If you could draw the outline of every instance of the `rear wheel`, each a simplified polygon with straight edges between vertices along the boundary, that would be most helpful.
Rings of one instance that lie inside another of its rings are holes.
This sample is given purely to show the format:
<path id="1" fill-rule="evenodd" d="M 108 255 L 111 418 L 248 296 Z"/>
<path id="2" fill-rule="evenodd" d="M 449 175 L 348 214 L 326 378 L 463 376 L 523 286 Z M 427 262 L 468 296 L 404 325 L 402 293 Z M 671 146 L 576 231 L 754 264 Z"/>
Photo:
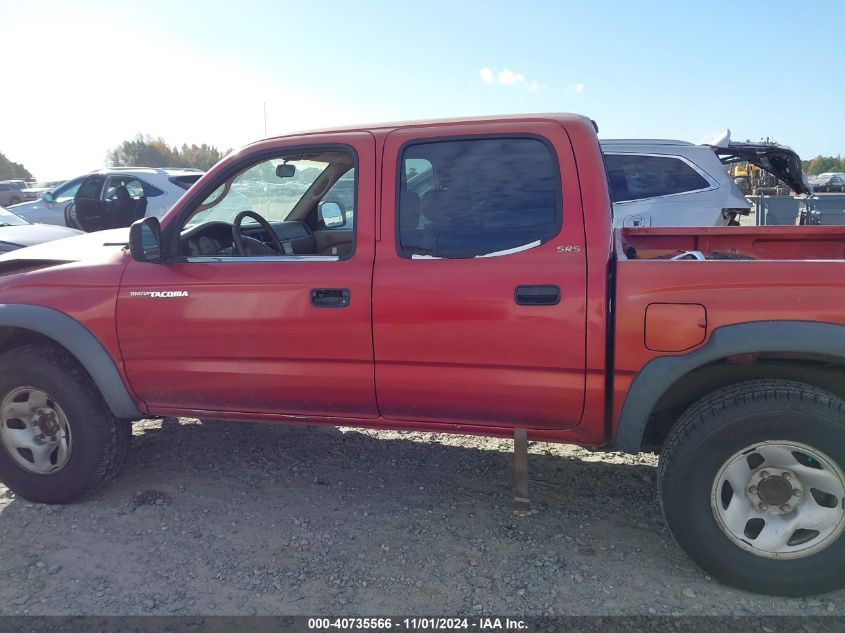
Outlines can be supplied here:
<path id="1" fill-rule="evenodd" d="M 757 380 L 716 391 L 692 406 L 672 429 L 660 459 L 659 476 L 660 494 L 666 520 L 677 541 L 696 563 L 721 581 L 749 590 L 779 595 L 807 595 L 834 590 L 845 585 L 841 571 L 845 558 L 845 402 L 817 388 L 797 382 Z"/>
<path id="2" fill-rule="evenodd" d="M 127 453 L 131 436 L 130 422 L 115 419 L 87 374 L 71 356 L 61 349 L 49 344 L 33 344 L 14 349 L 0 357 L 0 481 L 16 493 L 32 501 L 47 503 L 64 503 L 73 501 L 117 473 Z"/>
<path id="3" fill-rule="evenodd" d="M 20 204 L 21 200 L 17 197 L 14 197 L 10 199 L 9 206 L 14 206 L 12 205 Z"/>

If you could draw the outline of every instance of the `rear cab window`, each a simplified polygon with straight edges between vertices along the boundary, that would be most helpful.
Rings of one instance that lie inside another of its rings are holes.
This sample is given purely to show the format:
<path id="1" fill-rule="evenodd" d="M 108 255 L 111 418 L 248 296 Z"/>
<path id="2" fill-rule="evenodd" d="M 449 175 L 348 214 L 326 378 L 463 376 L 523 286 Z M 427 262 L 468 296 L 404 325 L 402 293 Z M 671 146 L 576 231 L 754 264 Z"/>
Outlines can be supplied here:
<path id="1" fill-rule="evenodd" d="M 404 258 L 432 257 L 458 259 L 507 254 L 540 245 L 559 233 L 562 222 L 560 173 L 556 155 L 546 142 L 537 138 L 468 138 L 468 139 L 413 142 L 404 147 L 400 156 L 397 237 L 399 255 Z"/>
<path id="2" fill-rule="evenodd" d="M 611 191 L 612 202 L 621 202 L 672 195 L 710 189 L 712 184 L 683 159 L 677 157 L 637 154 L 605 153 L 605 159 Z"/>

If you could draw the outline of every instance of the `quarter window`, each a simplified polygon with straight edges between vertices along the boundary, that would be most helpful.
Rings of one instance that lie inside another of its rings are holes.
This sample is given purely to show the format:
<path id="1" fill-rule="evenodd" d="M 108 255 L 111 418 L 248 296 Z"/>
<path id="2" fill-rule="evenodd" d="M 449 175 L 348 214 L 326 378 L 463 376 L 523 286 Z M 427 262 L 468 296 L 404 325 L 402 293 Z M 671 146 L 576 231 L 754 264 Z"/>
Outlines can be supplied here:
<path id="1" fill-rule="evenodd" d="M 551 238 L 559 232 L 562 218 L 559 169 L 554 154 L 544 142 L 531 138 L 482 139 L 426 142 L 407 146 L 401 155 L 397 237 L 400 255 L 404 257 L 427 256 L 446 258 L 472 258 L 535 246 Z"/>
<path id="2" fill-rule="evenodd" d="M 674 157 L 631 154 L 606 154 L 605 158 L 610 186 L 612 202 L 621 202 L 690 192 L 709 188 L 710 184 L 704 177 L 684 161 Z"/>

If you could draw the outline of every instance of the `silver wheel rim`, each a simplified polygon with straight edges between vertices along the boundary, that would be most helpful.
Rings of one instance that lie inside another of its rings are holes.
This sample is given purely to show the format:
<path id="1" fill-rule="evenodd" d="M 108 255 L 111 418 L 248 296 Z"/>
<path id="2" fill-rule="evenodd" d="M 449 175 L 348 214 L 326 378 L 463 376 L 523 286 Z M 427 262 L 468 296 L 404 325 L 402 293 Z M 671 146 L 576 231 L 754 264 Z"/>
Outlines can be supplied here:
<path id="1" fill-rule="evenodd" d="M 833 543 L 845 530 L 845 474 L 836 462 L 819 450 L 797 442 L 768 441 L 751 446 L 736 453 L 725 462 L 716 475 L 711 492 L 711 506 L 717 523 L 724 534 L 739 547 L 762 557 L 773 559 L 791 559 L 814 555 Z"/>
<path id="2" fill-rule="evenodd" d="M 30 472 L 41 474 L 50 474 L 61 470 L 67 462 L 71 451 L 71 441 L 70 426 L 66 416 L 56 401 L 46 392 L 38 388 L 23 386 L 10 391 L 0 403 L 0 443 L 17 465 Z"/>

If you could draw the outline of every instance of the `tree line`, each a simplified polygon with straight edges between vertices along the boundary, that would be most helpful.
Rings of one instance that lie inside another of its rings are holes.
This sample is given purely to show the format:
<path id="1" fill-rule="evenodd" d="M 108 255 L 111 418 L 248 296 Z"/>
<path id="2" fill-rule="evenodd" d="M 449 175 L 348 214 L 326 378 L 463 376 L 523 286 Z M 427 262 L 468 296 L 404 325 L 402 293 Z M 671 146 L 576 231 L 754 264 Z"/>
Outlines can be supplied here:
<path id="1" fill-rule="evenodd" d="M 220 151 L 215 146 L 206 144 L 198 145 L 194 144 L 190 145 L 184 144 L 180 147 L 168 145 L 162 137 L 154 138 L 148 135 L 138 134 L 135 138 L 124 141 L 107 153 L 107 161 L 110 166 L 182 167 L 198 168 L 205 171 L 221 160 L 230 150 Z"/>
<path id="2" fill-rule="evenodd" d="M 19 180 L 17 179 L 30 180 L 34 177 L 32 175 L 21 163 L 16 163 L 10 160 L 0 151 L 0 180 Z"/>
<path id="3" fill-rule="evenodd" d="M 803 171 L 809 175 L 815 175 L 828 172 L 845 172 L 845 159 L 840 155 L 835 157 L 831 156 L 823 156 L 819 155 L 812 159 L 802 161 Z"/>

